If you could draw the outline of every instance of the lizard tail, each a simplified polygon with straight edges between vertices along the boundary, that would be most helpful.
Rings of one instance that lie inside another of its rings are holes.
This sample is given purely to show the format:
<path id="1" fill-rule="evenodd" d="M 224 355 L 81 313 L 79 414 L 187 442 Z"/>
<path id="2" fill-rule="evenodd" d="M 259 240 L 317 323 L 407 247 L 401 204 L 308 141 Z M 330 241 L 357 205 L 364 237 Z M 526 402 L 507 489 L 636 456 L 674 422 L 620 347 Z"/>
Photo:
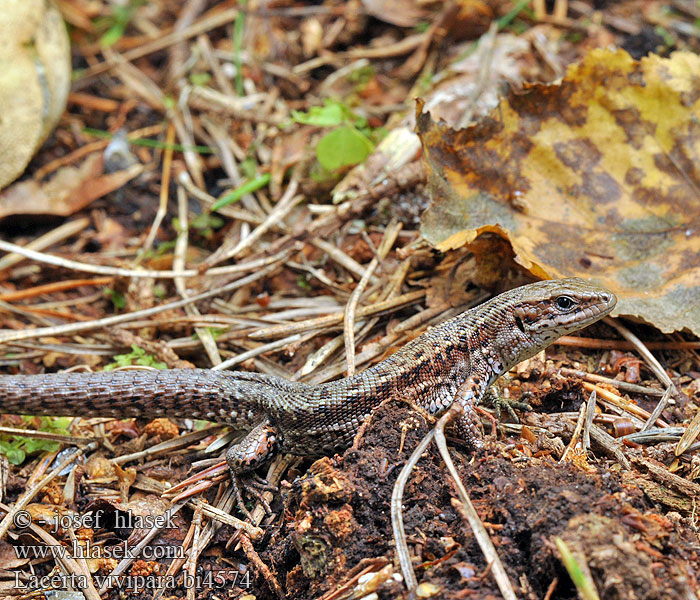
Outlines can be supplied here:
<path id="1" fill-rule="evenodd" d="M 4 376 L 0 377 L 0 413 L 10 414 L 97 417 L 182 417 L 203 419 L 243 427 L 259 419 L 263 414 L 261 400 L 270 394 L 270 377 L 246 372 L 213 371 L 200 369 L 147 370 L 130 369 L 92 373 L 76 373 Z"/>

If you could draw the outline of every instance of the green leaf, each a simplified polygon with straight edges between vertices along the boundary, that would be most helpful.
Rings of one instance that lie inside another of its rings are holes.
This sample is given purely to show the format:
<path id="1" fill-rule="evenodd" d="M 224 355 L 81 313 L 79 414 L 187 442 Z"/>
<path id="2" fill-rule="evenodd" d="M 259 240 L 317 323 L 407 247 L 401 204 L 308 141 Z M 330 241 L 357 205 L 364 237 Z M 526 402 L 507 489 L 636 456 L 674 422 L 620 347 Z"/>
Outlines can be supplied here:
<path id="1" fill-rule="evenodd" d="M 146 353 L 145 350 L 136 345 L 131 345 L 132 352 L 125 354 L 115 355 L 113 358 L 113 362 L 106 365 L 103 370 L 109 371 L 119 367 L 137 365 L 153 367 L 159 369 L 163 369 L 168 368 L 166 364 L 157 360 L 151 355 Z"/>
<path id="2" fill-rule="evenodd" d="M 71 423 L 74 419 L 71 417 L 42 417 L 42 429 L 48 428 L 57 433 L 68 435 L 68 428 Z M 43 419 L 47 420 L 45 426 L 44 424 Z"/>
<path id="3" fill-rule="evenodd" d="M 304 275 L 298 275 L 297 280 L 297 285 L 302 289 L 306 291 L 311 291 L 312 289 L 310 283 L 309 283 Z"/>
<path id="4" fill-rule="evenodd" d="M 160 300 L 164 300 L 166 296 L 167 292 L 165 287 L 161 284 L 156 284 L 153 289 L 153 292 L 156 298 Z"/>
<path id="5" fill-rule="evenodd" d="M 373 149 L 371 141 L 356 129 L 348 126 L 343 126 L 328 133 L 318 142 L 316 152 L 319 163 L 326 169 L 331 171 L 347 166 L 351 166 L 361 163 Z"/>
<path id="6" fill-rule="evenodd" d="M 43 439 L 30 438 L 24 438 L 25 442 L 24 447 L 24 452 L 27 454 L 32 454 L 39 451 L 56 452 L 60 447 L 60 443 L 56 441 Z"/>
<path id="7" fill-rule="evenodd" d="M 4 454 L 12 464 L 21 464 L 25 460 L 27 455 L 43 451 L 54 452 L 60 448 L 61 444 L 56 441 L 15 435 L 11 436 L 0 436 L 0 454 Z M 64 435 L 68 434 L 67 427 L 73 419 L 69 417 L 38 417 L 38 426 L 36 423 L 37 417 L 23 416 L 24 423 L 33 429 Z"/>
<path id="8" fill-rule="evenodd" d="M 0 440 L 0 453 L 6 456 L 9 462 L 15 465 L 19 465 L 23 463 L 26 457 L 26 453 L 21 448 L 14 444 L 5 440 Z"/>
<path id="9" fill-rule="evenodd" d="M 211 73 L 192 73 L 189 78 L 192 85 L 195 86 L 203 86 L 207 84 L 211 79 Z"/>
<path id="10" fill-rule="evenodd" d="M 129 5 L 125 6 L 114 5 L 111 9 L 112 13 L 111 18 L 107 18 L 105 22 L 111 22 L 110 26 L 100 39 L 100 45 L 104 48 L 112 46 L 122 37 L 131 18 L 134 6 Z"/>
<path id="11" fill-rule="evenodd" d="M 123 35 L 126 27 L 126 23 L 122 22 L 117 22 L 112 25 L 100 38 L 100 47 L 107 48 L 115 44 Z"/>
<path id="12" fill-rule="evenodd" d="M 242 174 L 248 179 L 252 179 L 256 176 L 258 167 L 257 163 L 254 158 L 248 157 L 239 163 L 239 168 Z"/>
<path id="13" fill-rule="evenodd" d="M 221 228 L 225 223 L 222 218 L 215 214 L 204 212 L 206 213 L 201 213 L 192 219 L 190 223 L 190 227 L 197 230 L 200 235 L 205 238 L 208 238 L 212 236 L 215 230 Z"/>
<path id="14" fill-rule="evenodd" d="M 123 294 L 114 290 L 110 288 L 105 288 L 105 293 L 109 298 L 112 302 L 115 310 L 117 311 L 123 309 L 126 305 L 126 300 Z"/>
<path id="15" fill-rule="evenodd" d="M 213 338 L 215 340 L 221 335 L 227 332 L 229 328 L 225 327 L 206 327 L 205 329 L 208 331 Z"/>
<path id="16" fill-rule="evenodd" d="M 292 110 L 291 115 L 292 120 L 298 123 L 322 127 L 334 127 L 342 124 L 345 120 L 347 112 L 341 104 L 326 100 L 325 106 L 319 106 L 313 107 L 307 112 Z"/>
<path id="17" fill-rule="evenodd" d="M 243 96 L 245 92 L 243 85 L 242 64 L 242 52 L 245 30 L 245 25 L 246 9 L 247 0 L 239 0 L 239 7 L 244 10 L 239 10 L 236 16 L 234 24 L 233 34 L 234 64 L 236 69 L 235 78 L 235 86 L 236 92 L 239 96 Z"/>

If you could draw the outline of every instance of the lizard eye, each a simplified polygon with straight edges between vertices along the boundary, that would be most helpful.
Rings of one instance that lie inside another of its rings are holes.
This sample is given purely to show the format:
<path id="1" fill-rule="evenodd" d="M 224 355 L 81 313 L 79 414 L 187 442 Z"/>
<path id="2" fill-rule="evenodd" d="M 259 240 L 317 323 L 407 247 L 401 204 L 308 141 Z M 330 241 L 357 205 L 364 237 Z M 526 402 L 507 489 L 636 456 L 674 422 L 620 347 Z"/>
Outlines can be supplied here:
<path id="1" fill-rule="evenodd" d="M 569 311 L 576 305 L 573 299 L 567 296 L 558 296 L 554 301 L 557 308 L 563 311 Z"/>

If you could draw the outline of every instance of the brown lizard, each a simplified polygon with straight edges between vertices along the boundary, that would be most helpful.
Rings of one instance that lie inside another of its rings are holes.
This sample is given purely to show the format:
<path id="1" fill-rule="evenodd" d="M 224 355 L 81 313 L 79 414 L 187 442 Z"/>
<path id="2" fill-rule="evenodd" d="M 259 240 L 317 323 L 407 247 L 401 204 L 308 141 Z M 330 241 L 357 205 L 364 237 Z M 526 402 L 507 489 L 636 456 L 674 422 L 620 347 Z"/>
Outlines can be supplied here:
<path id="1" fill-rule="evenodd" d="M 456 429 L 472 443 L 478 445 L 479 433 L 474 405 L 497 378 L 518 363 L 548 347 L 555 339 L 599 320 L 613 309 L 617 300 L 610 291 L 574 278 L 539 282 L 510 290 L 425 332 L 385 360 L 349 378 L 313 386 L 269 375 L 197 369 L 151 370 L 127 370 L 107 372 L 0 376 L 0 413 L 44 415 L 135 417 L 189 417 L 224 423 L 248 432 L 242 441 L 229 447 L 227 459 L 233 479 L 262 465 L 280 451 L 302 456 L 326 455 L 348 448 L 361 424 L 381 402 L 390 399 L 406 399 L 437 416 L 456 401 L 465 409 Z"/>

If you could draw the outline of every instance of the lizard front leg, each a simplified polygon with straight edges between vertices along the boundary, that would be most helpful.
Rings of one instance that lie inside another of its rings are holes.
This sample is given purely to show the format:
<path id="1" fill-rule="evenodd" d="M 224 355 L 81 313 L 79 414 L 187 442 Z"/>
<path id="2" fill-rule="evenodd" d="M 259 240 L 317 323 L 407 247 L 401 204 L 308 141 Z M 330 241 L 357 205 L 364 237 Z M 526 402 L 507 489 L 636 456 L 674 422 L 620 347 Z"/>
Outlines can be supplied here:
<path id="1" fill-rule="evenodd" d="M 483 434 L 480 421 L 477 414 L 475 406 L 477 401 L 481 398 L 488 386 L 488 382 L 485 378 L 474 375 L 467 378 L 458 388 L 453 401 L 457 403 L 462 407 L 463 411 L 462 415 L 454 422 L 454 427 L 458 436 L 459 437 L 475 448 L 480 448 L 483 444 Z"/>
<path id="2" fill-rule="evenodd" d="M 240 442 L 229 447 L 226 454 L 226 461 L 230 470 L 232 484 L 239 508 L 252 520 L 250 513 L 245 507 L 241 493 L 241 486 L 259 499 L 269 512 L 269 507 L 260 494 L 253 488 L 258 487 L 252 481 L 242 482 L 242 476 L 253 473 L 256 469 L 271 461 L 280 450 L 280 437 L 277 430 L 268 419 L 264 420 L 251 430 Z"/>

